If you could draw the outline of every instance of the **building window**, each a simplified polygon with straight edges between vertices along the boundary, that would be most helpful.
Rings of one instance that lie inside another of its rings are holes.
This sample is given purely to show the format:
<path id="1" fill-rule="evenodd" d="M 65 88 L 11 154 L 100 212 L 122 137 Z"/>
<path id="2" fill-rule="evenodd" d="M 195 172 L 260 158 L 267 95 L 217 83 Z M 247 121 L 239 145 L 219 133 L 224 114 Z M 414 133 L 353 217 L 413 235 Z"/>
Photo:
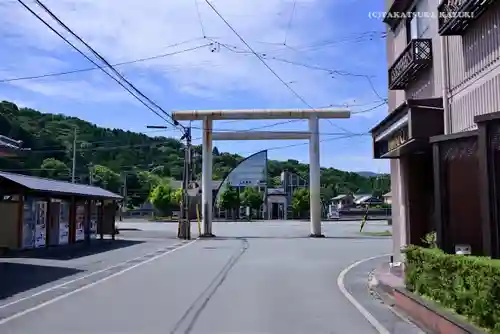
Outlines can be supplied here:
<path id="1" fill-rule="evenodd" d="M 407 42 L 410 43 L 412 39 L 429 38 L 430 36 L 430 21 L 432 18 L 431 12 L 429 10 L 428 5 L 428 1 L 424 0 L 419 0 L 410 12 L 413 14 L 406 22 L 406 28 Z"/>

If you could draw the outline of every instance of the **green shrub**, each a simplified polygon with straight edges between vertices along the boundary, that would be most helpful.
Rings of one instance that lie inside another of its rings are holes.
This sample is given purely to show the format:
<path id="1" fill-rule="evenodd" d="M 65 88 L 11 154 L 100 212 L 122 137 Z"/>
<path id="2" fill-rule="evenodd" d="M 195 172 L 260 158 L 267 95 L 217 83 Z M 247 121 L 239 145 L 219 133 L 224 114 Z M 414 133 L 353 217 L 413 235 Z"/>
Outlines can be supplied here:
<path id="1" fill-rule="evenodd" d="M 465 317 L 474 324 L 490 330 L 494 333 L 500 334 L 500 261 L 488 258 L 449 254 L 446 254 L 439 249 L 423 248 L 410 245 L 405 251 L 406 257 L 406 285 L 408 290 L 427 297 Z"/>

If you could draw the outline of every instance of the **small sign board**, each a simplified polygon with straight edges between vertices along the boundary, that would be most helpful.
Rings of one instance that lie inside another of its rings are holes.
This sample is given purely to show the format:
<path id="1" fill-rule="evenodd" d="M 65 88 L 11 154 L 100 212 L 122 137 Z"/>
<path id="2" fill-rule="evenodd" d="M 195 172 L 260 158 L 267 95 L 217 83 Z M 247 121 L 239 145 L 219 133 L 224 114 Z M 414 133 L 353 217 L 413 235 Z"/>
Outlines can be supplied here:
<path id="1" fill-rule="evenodd" d="M 471 246 L 466 244 L 458 244 L 456 245 L 455 246 L 455 253 L 459 255 L 471 255 Z"/>

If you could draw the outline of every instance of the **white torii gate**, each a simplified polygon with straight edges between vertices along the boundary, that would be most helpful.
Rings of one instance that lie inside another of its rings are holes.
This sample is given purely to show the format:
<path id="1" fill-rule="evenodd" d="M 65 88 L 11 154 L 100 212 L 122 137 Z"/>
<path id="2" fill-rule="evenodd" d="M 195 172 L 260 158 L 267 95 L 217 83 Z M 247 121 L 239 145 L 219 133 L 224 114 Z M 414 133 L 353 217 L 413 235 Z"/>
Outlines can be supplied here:
<path id="1" fill-rule="evenodd" d="M 311 237 L 323 237 L 321 229 L 320 171 L 319 118 L 327 119 L 350 118 L 350 109 L 331 109 L 309 110 L 296 109 L 278 110 L 262 110 L 192 110 L 174 111 L 172 115 L 175 121 L 194 120 L 203 120 L 202 135 L 202 212 L 203 226 L 202 237 L 213 237 L 212 228 L 213 201 L 212 196 L 212 140 L 287 140 L 296 139 L 309 140 L 310 174 L 309 180 L 310 190 L 310 219 Z M 257 120 L 261 119 L 309 119 L 309 131 L 280 132 L 256 131 L 212 132 L 213 120 Z"/>

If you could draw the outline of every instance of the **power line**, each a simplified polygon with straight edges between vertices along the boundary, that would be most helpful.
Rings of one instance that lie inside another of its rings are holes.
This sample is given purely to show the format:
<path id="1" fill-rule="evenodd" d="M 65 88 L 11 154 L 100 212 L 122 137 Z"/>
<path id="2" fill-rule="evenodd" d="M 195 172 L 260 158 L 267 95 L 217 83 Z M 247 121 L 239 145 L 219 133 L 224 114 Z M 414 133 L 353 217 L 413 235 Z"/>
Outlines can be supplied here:
<path id="1" fill-rule="evenodd" d="M 387 99 L 382 97 L 377 91 L 374 86 L 372 81 L 369 75 L 363 74 L 358 74 L 346 71 L 327 68 L 295 61 L 293 61 L 273 56 L 269 57 L 266 53 L 260 53 L 261 57 L 267 59 L 285 63 L 310 69 L 315 70 L 326 72 L 330 75 L 350 76 L 357 77 L 365 78 L 368 82 L 370 87 L 373 92 L 381 101 L 385 101 L 387 104 Z M 238 50 L 239 48 L 233 45 L 222 43 L 218 43 L 226 49 L 232 52 L 246 54 L 252 54 L 247 51 L 243 50 Z M 287 47 L 293 50 L 293 47 L 285 46 Z"/>
<path id="2" fill-rule="evenodd" d="M 131 148 L 139 148 L 156 146 L 157 145 L 161 147 L 155 147 L 158 148 L 162 147 L 161 145 L 165 144 L 168 142 L 166 141 L 162 142 L 158 142 L 138 144 L 132 144 L 113 146 L 101 146 L 97 147 L 81 148 L 76 151 L 79 152 L 94 152 L 111 150 Z M 29 154 L 57 153 L 60 152 L 68 152 L 72 150 L 68 148 L 64 149 L 63 147 L 62 149 L 46 150 L 31 150 Z M 342 135 L 345 133 L 324 132 L 320 132 L 319 135 L 336 136 Z M 356 134 L 351 134 L 355 136 L 358 135 L 366 135 L 366 133 L 360 133 Z M 197 138 L 192 139 L 194 140 L 202 139 L 201 137 Z M 252 131 L 252 129 L 243 131 L 241 132 Z M 215 130 L 214 133 L 218 133 Z"/>
<path id="3" fill-rule="evenodd" d="M 91 71 L 96 70 L 101 68 L 97 67 L 93 67 L 91 68 L 79 69 L 61 72 L 50 73 L 33 76 L 29 76 L 21 77 L 14 78 L 0 79 L 0 83 L 5 83 L 24 80 L 38 79 L 42 78 L 59 76 L 64 75 L 83 72 Z M 195 50 L 212 45 L 212 43 L 208 43 L 202 45 L 170 53 L 162 54 L 145 58 L 142 58 L 124 62 L 112 64 L 112 66 L 120 66 L 151 60 L 179 54 Z M 166 47 L 171 47 L 170 45 Z M 176 44 L 179 45 L 180 43 Z"/>
<path id="4" fill-rule="evenodd" d="M 355 111 L 350 114 L 360 114 L 369 112 L 374 110 L 382 106 L 387 104 L 387 102 L 382 102 L 384 103 L 381 103 L 375 106 L 364 110 L 356 111 Z"/>
<path id="5" fill-rule="evenodd" d="M 348 138 L 359 137 L 369 135 L 367 134 L 348 134 L 343 136 L 332 138 L 331 138 L 320 140 L 320 142 L 326 142 L 344 139 Z M 299 146 L 310 145 L 308 144 L 310 143 L 306 142 L 305 143 L 301 143 L 272 147 L 267 149 L 268 151 L 273 150 L 278 150 L 290 148 Z M 254 151 L 250 151 L 248 152 L 238 152 L 234 154 L 240 154 L 251 153 Z"/>
<path id="6" fill-rule="evenodd" d="M 63 36 L 28 6 L 21 0 L 16 0 L 20 3 L 31 13 L 35 16 L 51 30 L 55 33 L 74 49 L 112 78 L 121 86 L 125 89 L 144 105 L 167 123 L 173 126 L 179 126 L 184 127 L 174 120 L 172 118 L 169 114 L 138 89 L 122 75 L 108 62 L 88 44 L 66 25 L 49 9 L 39 0 L 35 0 L 36 4 L 42 8 L 46 13 L 62 27 L 75 38 L 88 48 L 92 53 L 95 56 L 111 69 L 116 76 L 117 76 L 128 85 L 127 87 L 119 80 L 106 71 L 105 71 L 103 67 L 99 65 Z M 137 94 L 153 105 L 169 118 L 174 122 L 169 121 L 148 105 L 136 95 L 132 93 L 129 87 Z"/>
<path id="7" fill-rule="evenodd" d="M 300 95 L 287 83 L 274 71 L 258 53 L 254 51 L 254 50 L 236 30 L 232 26 L 217 10 L 208 0 L 204 0 L 210 7 L 219 17 L 231 30 L 240 40 L 262 63 L 287 89 L 301 101 L 310 108 L 314 110 L 314 108 Z M 341 127 L 337 125 L 336 127 L 345 132 L 350 133 L 350 131 Z"/>
<path id="8" fill-rule="evenodd" d="M 52 31 L 56 34 L 75 50 L 83 56 L 106 74 L 116 82 L 128 92 L 136 99 L 147 108 L 165 121 L 169 124 L 173 125 L 173 124 L 152 108 L 136 95 L 132 91 L 116 78 L 113 76 L 102 67 L 89 57 L 82 51 L 79 49 L 48 23 L 21 0 L 17 0 L 21 5 L 39 20 Z M 109 64 L 108 64 L 111 69 L 113 67 Z M 38 3 L 40 3 L 36 0 L 34 0 Z"/>
<path id="9" fill-rule="evenodd" d="M 296 1 L 298 0 L 294 0 L 293 3 L 293 5 L 290 17 L 288 23 L 285 33 L 284 43 L 282 44 L 286 45 L 287 43 L 288 33 L 290 29 L 294 17 L 296 6 Z"/>
<path id="10" fill-rule="evenodd" d="M 34 1 L 53 19 L 68 32 L 75 38 L 88 48 L 92 53 L 96 57 L 109 67 L 116 75 L 124 81 L 136 92 L 141 96 L 160 110 L 168 117 L 173 120 L 173 125 L 180 125 L 183 129 L 184 127 L 174 120 L 171 115 L 170 115 L 158 105 L 150 99 L 139 90 L 120 73 L 102 56 L 97 52 L 88 44 L 71 29 L 65 24 L 51 11 L 39 0 Z M 172 123 L 168 122 L 167 123 L 172 125 Z"/>
<path id="11" fill-rule="evenodd" d="M 196 9 L 197 15 L 201 30 L 203 38 L 206 38 L 206 35 L 204 26 L 203 22 L 199 8 L 198 0 L 194 0 L 195 7 Z"/>
<path id="12" fill-rule="evenodd" d="M 356 43 L 373 40 L 373 38 L 386 38 L 386 31 L 368 31 L 360 33 L 357 37 L 347 37 L 335 40 L 335 39 L 331 40 L 327 40 L 313 44 L 300 46 L 293 46 L 286 45 L 298 52 L 304 52 L 318 49 L 322 47 L 326 47 L 338 44 L 351 42 Z"/>

